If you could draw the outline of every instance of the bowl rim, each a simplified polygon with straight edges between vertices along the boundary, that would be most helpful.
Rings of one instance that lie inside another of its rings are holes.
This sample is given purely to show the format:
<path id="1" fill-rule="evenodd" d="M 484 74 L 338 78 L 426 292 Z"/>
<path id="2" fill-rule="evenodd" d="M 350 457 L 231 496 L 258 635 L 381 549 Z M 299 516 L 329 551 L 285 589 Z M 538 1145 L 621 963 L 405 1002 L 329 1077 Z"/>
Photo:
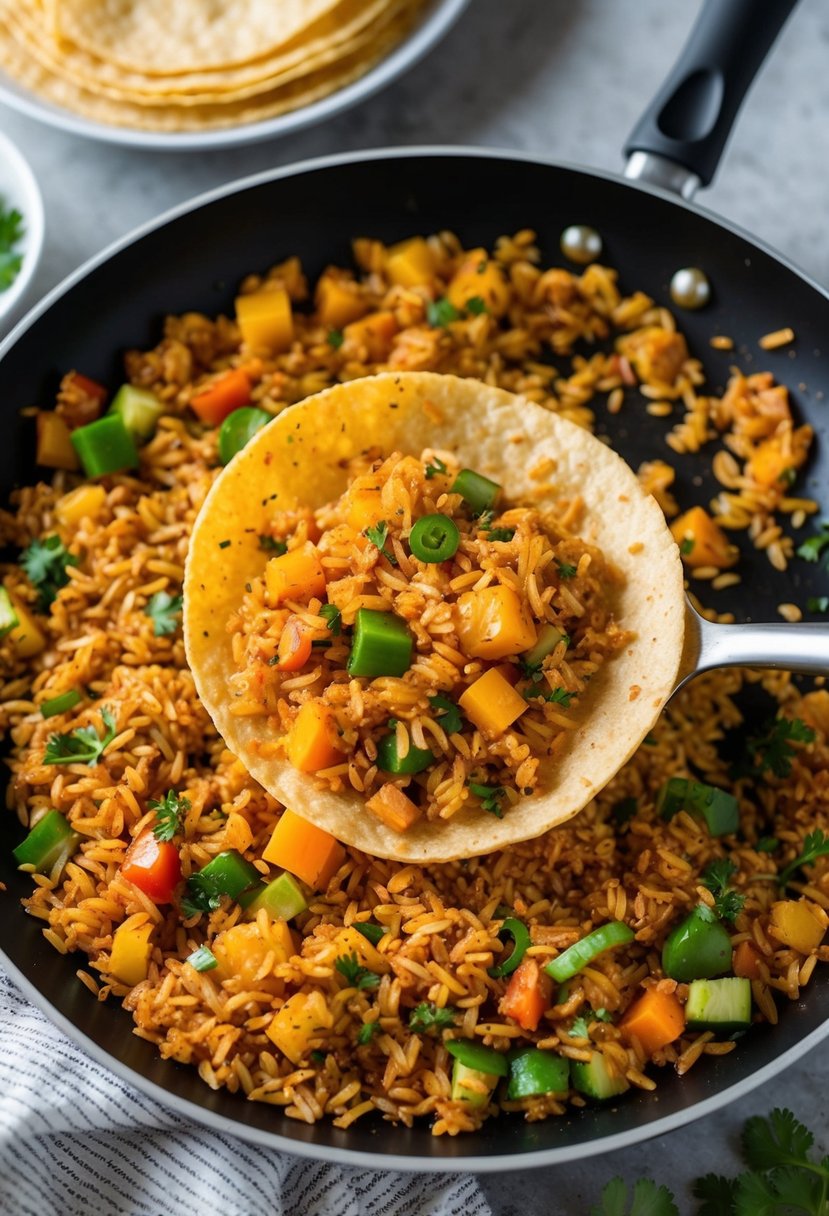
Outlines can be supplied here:
<path id="1" fill-rule="evenodd" d="M 44 245 L 45 229 L 45 213 L 41 191 L 33 171 L 18 147 L 6 134 L 0 131 L 0 161 L 8 164 L 19 187 L 19 196 L 5 200 L 18 206 L 23 216 L 25 227 L 21 245 L 23 261 L 19 272 L 11 286 L 0 294 L 0 319 L 4 318 L 15 309 L 26 292 L 39 265 Z"/>
<path id="2" fill-rule="evenodd" d="M 274 117 L 218 130 L 171 132 L 144 131 L 102 123 L 41 98 L 0 71 L 0 103 L 36 121 L 80 137 L 136 149 L 172 152 L 216 150 L 243 146 L 278 138 L 324 122 L 372 97 L 414 66 L 442 40 L 472 0 L 432 0 L 430 8 L 405 39 L 360 78 L 313 103 Z"/>

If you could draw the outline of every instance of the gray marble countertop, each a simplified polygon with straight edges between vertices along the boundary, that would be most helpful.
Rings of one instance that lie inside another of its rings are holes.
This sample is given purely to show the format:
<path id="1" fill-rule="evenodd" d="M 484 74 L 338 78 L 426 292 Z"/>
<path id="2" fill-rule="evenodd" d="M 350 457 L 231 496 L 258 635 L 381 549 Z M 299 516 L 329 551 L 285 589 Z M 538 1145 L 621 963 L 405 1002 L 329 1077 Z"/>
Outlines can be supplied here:
<path id="1" fill-rule="evenodd" d="M 565 161 L 618 170 L 624 139 L 682 43 L 697 6 L 677 0 L 474 0 L 441 47 L 397 84 L 365 105 L 318 128 L 272 143 L 213 153 L 177 155 L 131 151 L 68 136 L 1 109 L 0 126 L 26 153 L 44 191 L 47 231 L 43 260 L 26 302 L 30 304 L 81 262 L 130 229 L 184 199 L 236 177 L 325 153 L 398 144 L 461 143 L 524 150 Z M 825 237 L 829 176 L 826 140 L 829 110 L 829 11 L 824 0 L 802 0 L 749 98 L 714 185 L 701 199 L 701 205 L 732 220 L 787 255 L 820 282 L 829 286 L 829 242 Z M 620 1173 L 630 1180 L 646 1175 L 671 1184 L 683 1213 L 694 1211 L 687 1181 L 709 1170 L 736 1173 L 739 1132 L 745 1117 L 787 1104 L 819 1130 L 828 1124 L 829 1052 L 818 1051 L 770 1085 L 707 1120 L 643 1146 L 567 1167 L 484 1177 L 481 1183 L 497 1216 L 587 1212 L 606 1180 Z"/>

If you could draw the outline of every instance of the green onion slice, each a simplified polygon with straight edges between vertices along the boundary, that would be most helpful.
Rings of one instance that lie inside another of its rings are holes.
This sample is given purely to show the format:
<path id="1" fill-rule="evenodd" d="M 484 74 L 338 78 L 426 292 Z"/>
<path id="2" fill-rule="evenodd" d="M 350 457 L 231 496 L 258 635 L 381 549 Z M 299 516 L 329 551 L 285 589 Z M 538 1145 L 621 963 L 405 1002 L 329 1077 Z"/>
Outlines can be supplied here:
<path id="1" fill-rule="evenodd" d="M 439 563 L 450 559 L 456 553 L 460 543 L 460 533 L 458 527 L 451 518 L 442 514 L 431 514 L 421 518 L 413 525 L 409 537 L 409 545 L 412 555 L 422 561 L 429 563 Z"/>
<path id="2" fill-rule="evenodd" d="M 488 974 L 493 978 L 502 978 L 513 973 L 518 967 L 531 943 L 530 933 L 526 926 L 519 919 L 512 917 L 506 917 L 498 933 L 499 938 L 511 937 L 513 941 L 513 948 L 508 956 L 488 970 Z"/>
<path id="3" fill-rule="evenodd" d="M 43 718 L 49 718 L 67 712 L 80 702 L 82 698 L 80 693 L 75 689 L 71 689 L 42 703 L 40 709 Z"/>
<path id="4" fill-rule="evenodd" d="M 470 469 L 461 469 L 457 475 L 451 487 L 449 492 L 459 493 L 475 514 L 480 514 L 485 510 L 493 508 L 501 491 L 501 486 L 497 483 Z"/>
<path id="5" fill-rule="evenodd" d="M 496 1050 L 474 1040 L 458 1039 L 445 1043 L 447 1051 L 464 1066 L 486 1074 L 503 1077 L 508 1074 L 509 1066 L 507 1057 Z"/>
<path id="6" fill-rule="evenodd" d="M 546 966 L 546 973 L 559 984 L 571 978 L 609 949 L 633 941 L 635 934 L 624 922 L 612 921 L 594 930 L 585 937 L 570 947 Z"/>
<path id="7" fill-rule="evenodd" d="M 218 966 L 218 961 L 213 953 L 208 946 L 202 945 L 190 954 L 186 960 L 196 971 L 203 972 L 214 969 Z"/>

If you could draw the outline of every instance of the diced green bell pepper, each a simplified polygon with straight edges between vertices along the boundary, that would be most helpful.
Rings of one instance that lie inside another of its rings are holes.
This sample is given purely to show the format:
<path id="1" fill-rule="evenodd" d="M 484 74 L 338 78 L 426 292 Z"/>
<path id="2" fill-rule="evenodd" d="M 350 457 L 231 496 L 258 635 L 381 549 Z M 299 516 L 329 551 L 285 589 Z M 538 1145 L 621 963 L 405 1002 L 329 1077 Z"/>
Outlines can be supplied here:
<path id="1" fill-rule="evenodd" d="M 730 936 L 713 911 L 705 905 L 700 904 L 674 929 L 665 942 L 662 953 L 662 968 L 667 976 L 680 982 L 690 982 L 697 979 L 709 979 L 731 970 L 732 948 Z"/>
<path id="2" fill-rule="evenodd" d="M 571 978 L 595 960 L 599 955 L 612 948 L 632 941 L 636 935 L 624 922 L 612 921 L 594 930 L 550 962 L 545 969 L 548 975 L 559 984 Z"/>
<path id="3" fill-rule="evenodd" d="M 53 809 L 46 813 L 30 831 L 23 841 L 13 849 L 13 854 L 18 866 L 31 866 L 37 873 L 48 873 L 63 854 L 67 858 L 77 851 L 81 838 L 71 827 L 64 815 Z"/>
<path id="4" fill-rule="evenodd" d="M 383 926 L 372 922 L 364 921 L 365 922 L 354 923 L 353 927 L 365 937 L 370 942 L 376 946 L 387 931 Z"/>
<path id="5" fill-rule="evenodd" d="M 401 758 L 398 753 L 396 734 L 393 732 L 381 738 L 378 744 L 378 751 L 377 762 L 380 769 L 385 772 L 410 775 L 418 773 L 429 767 L 436 760 L 433 752 L 427 749 L 419 748 L 410 743 L 409 748 L 405 756 Z"/>
<path id="6" fill-rule="evenodd" d="M 214 857 L 198 874 L 199 879 L 203 884 L 208 884 L 221 894 L 236 900 L 242 893 L 261 880 L 261 873 L 236 850 L 228 850 Z"/>
<path id="7" fill-rule="evenodd" d="M 456 1058 L 453 1066 L 451 1096 L 454 1101 L 462 1101 L 472 1108 L 477 1109 L 487 1106 L 491 1095 L 498 1083 L 499 1075 L 487 1073 L 466 1066 L 460 1059 Z"/>
<path id="8" fill-rule="evenodd" d="M 249 917 L 253 919 L 261 908 L 265 909 L 271 919 L 289 921 L 307 909 L 307 902 L 299 885 L 290 873 L 284 872 L 268 884 L 255 888 L 250 892 L 243 892 L 238 897 L 238 901 L 247 911 Z"/>
<path id="9" fill-rule="evenodd" d="M 573 1087 L 580 1093 L 597 1100 L 603 1101 L 619 1095 L 629 1089 L 629 1083 L 623 1075 L 611 1072 L 603 1054 L 594 1050 L 589 1061 L 571 1061 L 570 1070 Z"/>
<path id="10" fill-rule="evenodd" d="M 656 811 L 667 821 L 682 809 L 704 818 L 711 835 L 716 836 L 731 834 L 739 829 L 739 805 L 736 797 L 716 787 L 684 778 L 671 778 L 659 789 L 656 800 Z"/>
<path id="11" fill-rule="evenodd" d="M 357 677 L 402 676 L 408 669 L 411 663 L 413 640 L 404 620 L 393 613 L 364 608 L 359 608 L 356 614 L 352 648 L 347 665 L 349 675 Z"/>
<path id="12" fill-rule="evenodd" d="M 450 492 L 459 493 L 475 514 L 480 514 L 484 511 L 493 508 L 501 491 L 501 485 L 470 469 L 461 469 L 450 488 Z"/>
<path id="13" fill-rule="evenodd" d="M 257 407 L 243 406 L 233 411 L 224 419 L 219 430 L 218 443 L 219 459 L 223 465 L 228 464 L 233 457 L 246 446 L 256 433 L 271 421 L 272 415 Z"/>
<path id="14" fill-rule="evenodd" d="M 550 1093 L 565 1093 L 570 1087 L 570 1077 L 569 1062 L 553 1052 L 534 1048 L 528 1048 L 513 1056 L 509 1064 L 509 1082 L 507 1092 L 507 1100 L 515 1100 Z"/>
<path id="15" fill-rule="evenodd" d="M 87 476 L 93 478 L 136 467 L 139 461 L 135 443 L 120 414 L 109 413 L 100 419 L 72 431 L 70 437 Z"/>
<path id="16" fill-rule="evenodd" d="M 463 1039 L 457 1039 L 445 1043 L 447 1051 L 455 1058 L 468 1068 L 494 1076 L 506 1076 L 508 1072 L 508 1059 L 504 1054 L 475 1040 Z"/>
<path id="17" fill-rule="evenodd" d="M 108 411 L 109 415 L 116 414 L 120 416 L 128 433 L 135 441 L 146 442 L 151 438 L 164 411 L 164 406 L 153 393 L 129 384 L 123 384 L 115 395 Z"/>

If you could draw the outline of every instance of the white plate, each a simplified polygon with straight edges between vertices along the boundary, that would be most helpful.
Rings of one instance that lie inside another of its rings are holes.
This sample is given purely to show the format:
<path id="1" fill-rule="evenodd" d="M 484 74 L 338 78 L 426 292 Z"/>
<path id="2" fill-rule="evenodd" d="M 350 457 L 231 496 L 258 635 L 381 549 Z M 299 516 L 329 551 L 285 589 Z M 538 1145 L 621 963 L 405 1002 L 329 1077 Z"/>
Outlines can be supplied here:
<path id="1" fill-rule="evenodd" d="M 177 151 L 216 149 L 243 145 L 275 138 L 324 121 L 372 96 L 410 68 L 442 39 L 471 0 L 433 0 L 417 25 L 407 38 L 360 79 L 312 104 L 273 118 L 219 130 L 169 133 L 138 130 L 100 123 L 47 101 L 0 71 L 0 102 L 34 119 L 74 134 L 110 143 L 146 149 Z"/>
<path id="2" fill-rule="evenodd" d="M 35 178 L 28 164 L 14 143 L 0 132 L 0 200 L 4 208 L 14 207 L 22 214 L 24 223 L 24 235 L 18 247 L 23 259 L 20 271 L 11 286 L 6 291 L 0 291 L 0 321 L 14 310 L 25 293 L 39 262 L 44 240 L 44 212 L 41 194 Z"/>

